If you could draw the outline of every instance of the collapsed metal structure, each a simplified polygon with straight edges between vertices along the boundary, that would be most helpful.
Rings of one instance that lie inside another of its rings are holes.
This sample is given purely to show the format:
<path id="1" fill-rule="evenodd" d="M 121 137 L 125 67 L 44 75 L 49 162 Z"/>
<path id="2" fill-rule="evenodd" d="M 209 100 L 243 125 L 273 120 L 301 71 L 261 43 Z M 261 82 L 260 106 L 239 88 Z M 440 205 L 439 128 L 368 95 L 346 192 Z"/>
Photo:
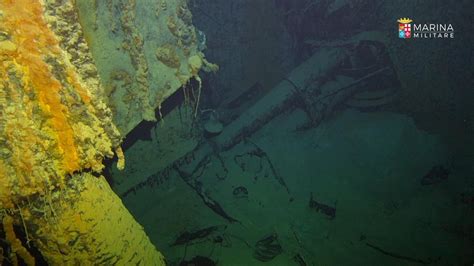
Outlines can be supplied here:
<path id="1" fill-rule="evenodd" d="M 331 115 L 337 108 L 346 104 L 360 108 L 376 108 L 395 99 L 398 84 L 398 79 L 389 57 L 382 42 L 375 41 L 364 35 L 359 35 L 348 41 L 323 45 L 311 57 L 297 67 L 278 84 L 251 106 L 236 116 L 243 109 L 236 105 L 237 100 L 227 105 L 228 110 L 217 110 L 228 114 L 222 132 L 216 136 L 211 136 L 199 145 L 167 167 L 149 176 L 142 182 L 128 189 L 121 196 L 126 197 L 129 193 L 133 193 L 148 185 L 160 184 L 165 180 L 173 176 L 180 176 L 199 196 L 205 205 L 222 217 L 230 222 L 238 221 L 229 215 L 217 200 L 206 194 L 199 180 L 203 167 L 210 162 L 210 157 L 230 149 L 243 141 L 249 140 L 252 135 L 273 119 L 296 108 L 302 109 L 307 114 L 307 122 L 300 126 L 297 130 L 305 130 L 309 128 L 318 126 L 321 121 Z M 255 148 L 251 153 L 269 161 L 270 166 L 272 166 L 265 152 L 256 145 L 251 143 Z M 278 182 L 289 193 L 285 180 L 273 171 Z"/>

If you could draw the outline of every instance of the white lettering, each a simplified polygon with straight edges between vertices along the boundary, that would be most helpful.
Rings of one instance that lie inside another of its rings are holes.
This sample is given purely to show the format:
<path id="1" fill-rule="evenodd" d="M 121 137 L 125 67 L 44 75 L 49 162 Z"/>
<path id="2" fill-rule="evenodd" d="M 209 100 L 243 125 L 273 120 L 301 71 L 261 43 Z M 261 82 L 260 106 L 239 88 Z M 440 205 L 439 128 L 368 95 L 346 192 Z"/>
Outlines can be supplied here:
<path id="1" fill-rule="evenodd" d="M 452 24 L 435 24 L 431 23 L 427 24 L 414 24 L 413 22 L 412 27 L 412 38 L 422 38 L 426 39 L 435 38 L 454 38 L 454 28 Z"/>

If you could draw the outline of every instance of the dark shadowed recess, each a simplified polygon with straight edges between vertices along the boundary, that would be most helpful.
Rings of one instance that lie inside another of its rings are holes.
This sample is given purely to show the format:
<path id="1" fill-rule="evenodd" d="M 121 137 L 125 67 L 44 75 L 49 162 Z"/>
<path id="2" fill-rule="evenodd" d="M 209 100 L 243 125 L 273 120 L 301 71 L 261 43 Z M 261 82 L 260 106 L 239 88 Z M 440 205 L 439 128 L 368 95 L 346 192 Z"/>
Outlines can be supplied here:
<path id="1" fill-rule="evenodd" d="M 121 145 L 123 151 L 125 151 L 132 146 L 139 140 L 151 140 L 151 132 L 152 128 L 156 126 L 161 120 L 161 116 L 165 117 L 168 114 L 175 108 L 179 106 L 184 103 L 184 88 L 189 89 L 195 89 L 199 86 L 195 79 L 191 79 L 186 87 L 182 87 L 166 99 L 162 104 L 161 111 L 161 115 L 160 114 L 160 110 L 156 109 L 154 114 L 158 121 L 147 121 L 143 120 L 131 131 L 125 136 Z M 105 168 L 103 174 L 111 185 L 113 184 L 113 180 L 109 170 L 112 165 L 117 161 L 117 157 L 115 156 L 112 158 L 105 158 L 104 161 Z"/>

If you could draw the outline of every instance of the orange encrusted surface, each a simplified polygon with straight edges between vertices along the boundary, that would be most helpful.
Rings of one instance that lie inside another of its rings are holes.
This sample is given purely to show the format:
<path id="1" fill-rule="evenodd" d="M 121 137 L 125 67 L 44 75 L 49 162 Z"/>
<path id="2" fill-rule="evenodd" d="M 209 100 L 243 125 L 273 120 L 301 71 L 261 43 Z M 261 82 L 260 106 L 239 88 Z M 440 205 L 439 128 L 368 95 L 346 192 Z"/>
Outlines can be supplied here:
<path id="1" fill-rule="evenodd" d="M 0 173 L 1 206 L 11 208 L 11 198 L 26 196 L 37 193 L 43 194 L 55 187 L 62 186 L 65 175 L 87 168 L 97 171 L 102 169 L 102 158 L 113 155 L 111 138 L 116 138 L 119 132 L 107 132 L 98 116 L 100 111 L 93 105 L 100 101 L 94 102 L 87 87 L 83 85 L 81 78 L 69 61 L 67 55 L 60 47 L 56 36 L 48 26 L 40 1 L 26 0 L 0 1 L 0 61 L 0 77 L 2 81 L 0 85 L 0 165 L 4 166 Z"/>

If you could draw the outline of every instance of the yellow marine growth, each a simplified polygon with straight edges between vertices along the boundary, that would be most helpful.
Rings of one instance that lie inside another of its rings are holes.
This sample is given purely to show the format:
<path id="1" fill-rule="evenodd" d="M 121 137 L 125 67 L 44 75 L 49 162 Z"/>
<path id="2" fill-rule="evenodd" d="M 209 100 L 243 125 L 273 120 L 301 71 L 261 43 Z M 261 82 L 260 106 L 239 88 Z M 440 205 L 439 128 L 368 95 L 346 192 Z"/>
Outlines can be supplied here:
<path id="1" fill-rule="evenodd" d="M 162 256 L 151 243 L 141 227 L 132 217 L 101 175 L 103 158 L 114 156 L 113 149 L 119 154 L 120 167 L 124 166 L 123 154 L 119 146 L 121 139 L 120 134 L 112 122 L 111 112 L 106 106 L 97 88 L 99 83 L 95 71 L 87 71 L 88 77 L 84 76 L 85 71 L 77 71 L 82 66 L 70 64 L 71 56 L 63 50 L 55 34 L 48 26 L 47 21 L 55 21 L 45 14 L 41 0 L 1 0 L 0 5 L 0 219 L 2 223 L 0 232 L 10 246 L 10 251 L 1 250 L 0 254 L 7 255 L 13 264 L 22 262 L 33 266 L 35 260 L 26 247 L 36 247 L 48 263 L 55 265 L 110 263 L 125 264 L 164 265 Z M 26 240 L 19 241 L 13 229 L 13 224 L 22 229 Z"/>
<path id="2" fill-rule="evenodd" d="M 95 60 L 95 64 L 104 89 L 104 94 L 108 105 L 113 113 L 113 120 L 124 136 L 138 125 L 142 120 L 155 121 L 156 109 L 160 109 L 166 99 L 181 88 L 187 86 L 190 79 L 199 79 L 198 73 L 201 69 L 206 71 L 217 70 L 217 66 L 206 61 L 201 49 L 205 46 L 205 41 L 198 38 L 197 30 L 192 23 L 192 15 L 189 9 L 187 0 L 165 0 L 147 1 L 125 0 L 89 1 L 75 1 L 73 11 L 64 4 L 72 1 L 47 0 L 45 8 L 49 14 L 54 14 L 59 22 L 51 23 L 53 29 L 61 38 L 63 45 L 69 47 L 77 47 L 81 44 L 75 45 L 76 40 L 85 39 Z M 62 25 L 70 25 L 79 22 L 82 29 L 83 35 L 71 42 Z M 74 49 L 65 49 L 69 51 Z"/>
<path id="3" fill-rule="evenodd" d="M 12 249 L 10 257 L 12 264 L 17 265 L 18 261 L 17 254 L 24 260 L 27 265 L 35 265 L 35 260 L 29 253 L 25 247 L 23 247 L 21 242 L 16 236 L 13 225 L 13 219 L 10 215 L 5 215 L 3 219 L 3 223 L 4 227 L 6 242 L 10 245 Z"/>
<path id="4" fill-rule="evenodd" d="M 53 198 L 62 198 L 56 202 L 42 210 L 46 212 L 46 217 L 53 216 L 49 221 L 55 225 L 49 225 L 37 216 L 32 217 L 31 221 L 42 227 L 34 232 L 34 243 L 41 251 L 43 256 L 47 258 L 49 263 L 53 265 L 165 265 L 163 257 L 151 243 L 142 228 L 124 206 L 116 194 L 115 195 L 103 177 L 98 178 L 88 173 L 84 173 L 68 181 L 69 190 L 52 194 Z M 32 210 L 32 214 L 38 210 Z"/>
<path id="5" fill-rule="evenodd" d="M 16 0 L 0 2 L 0 29 L 2 36 L 0 43 L 0 58 L 2 63 L 0 67 L 0 106 L 1 110 L 0 125 L 1 168 L 0 203 L 4 208 L 14 208 L 15 198 L 40 194 L 44 195 L 47 191 L 64 185 L 64 179 L 67 175 L 79 170 L 88 168 L 94 171 L 103 170 L 102 159 L 106 156 L 112 156 L 112 139 L 118 139 L 118 132 L 107 132 L 101 123 L 100 116 L 87 89 L 81 85 L 80 79 L 66 58 L 53 34 L 48 28 L 42 16 L 42 7 L 38 1 Z"/>

